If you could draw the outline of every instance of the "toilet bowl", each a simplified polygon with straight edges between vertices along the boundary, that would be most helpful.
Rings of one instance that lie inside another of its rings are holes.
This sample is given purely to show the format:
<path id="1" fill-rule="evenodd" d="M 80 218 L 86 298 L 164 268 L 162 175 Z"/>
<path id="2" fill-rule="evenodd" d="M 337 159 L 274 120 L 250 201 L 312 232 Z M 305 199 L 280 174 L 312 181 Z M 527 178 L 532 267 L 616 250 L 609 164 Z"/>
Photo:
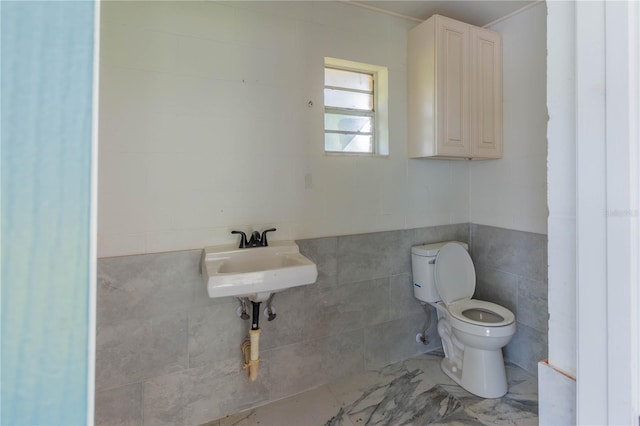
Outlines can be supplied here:
<path id="1" fill-rule="evenodd" d="M 445 357 L 441 363 L 442 370 L 458 384 L 473 394 L 486 398 L 495 398 L 503 396 L 507 391 L 507 382 L 502 352 L 502 348 L 508 344 L 516 330 L 515 317 L 511 311 L 497 304 L 471 298 L 475 290 L 475 270 L 465 243 L 455 242 L 446 242 L 412 247 L 412 266 L 414 282 L 414 294 L 420 300 L 435 306 L 438 314 L 438 332 L 442 340 Z"/>

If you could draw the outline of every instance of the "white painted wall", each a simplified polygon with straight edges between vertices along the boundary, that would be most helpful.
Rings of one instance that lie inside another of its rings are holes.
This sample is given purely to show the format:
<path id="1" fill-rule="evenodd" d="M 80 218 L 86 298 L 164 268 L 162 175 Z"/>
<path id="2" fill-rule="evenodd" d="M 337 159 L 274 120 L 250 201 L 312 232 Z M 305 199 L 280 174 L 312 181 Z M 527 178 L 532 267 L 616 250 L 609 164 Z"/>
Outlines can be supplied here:
<path id="1" fill-rule="evenodd" d="M 341 3 L 327 2 L 103 2 L 100 105 L 99 200 L 99 257 L 188 249 L 234 241 L 229 231 L 277 226 L 276 239 L 315 237 L 418 227 L 469 221 L 469 178 L 467 162 L 406 160 L 406 35 L 414 23 Z M 390 156 L 386 158 L 326 156 L 323 152 L 323 59 L 325 55 L 389 67 L 390 97 Z M 541 182 L 530 180 L 517 187 L 534 193 L 531 203 L 541 197 Z M 518 196 L 513 205 L 531 201 L 514 191 L 507 196 Z M 511 138 L 506 138 L 506 153 L 513 156 Z M 500 167 L 501 162 L 487 162 L 485 167 Z M 518 158 L 532 153 L 518 148 Z M 539 226 L 529 225 L 525 229 L 540 231 Z M 536 159 L 542 154 L 534 147 Z"/>
<path id="2" fill-rule="evenodd" d="M 490 27 L 501 34 L 503 39 L 503 58 L 504 158 L 497 161 L 476 161 L 469 165 L 470 222 L 542 234 L 547 234 L 547 197 L 546 170 L 547 152 L 546 129 L 547 120 L 546 107 L 546 4 L 540 3 Z"/>
<path id="3" fill-rule="evenodd" d="M 549 327 L 548 338 L 549 354 L 548 363 L 539 363 L 539 395 L 544 395 L 539 402 L 540 425 L 567 425 L 576 424 L 576 332 L 576 181 L 576 81 L 575 51 L 576 47 L 575 2 L 549 2 L 547 22 L 547 104 L 549 119 L 547 134 L 548 138 L 548 204 L 549 208 L 548 229 L 548 279 Z"/>
<path id="4" fill-rule="evenodd" d="M 548 7 L 548 64 L 547 85 L 549 117 L 548 132 L 549 143 L 548 170 L 549 192 L 548 196 L 549 214 L 548 256 L 549 262 L 548 277 L 549 281 L 549 364 L 575 377 L 576 371 L 576 192 L 575 75 L 575 30 L 575 4 L 571 2 L 549 2 Z"/>

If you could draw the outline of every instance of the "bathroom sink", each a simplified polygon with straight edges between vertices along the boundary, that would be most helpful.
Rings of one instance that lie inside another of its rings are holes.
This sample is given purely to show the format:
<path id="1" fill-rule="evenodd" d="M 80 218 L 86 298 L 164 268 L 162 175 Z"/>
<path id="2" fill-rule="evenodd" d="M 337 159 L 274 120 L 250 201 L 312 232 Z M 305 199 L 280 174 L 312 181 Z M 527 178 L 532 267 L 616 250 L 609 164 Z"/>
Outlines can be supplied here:
<path id="1" fill-rule="evenodd" d="M 267 247 L 259 247 L 239 249 L 236 245 L 213 246 L 204 248 L 201 262 L 201 270 L 208 293 L 211 298 L 231 296 L 246 297 L 254 301 L 262 301 L 267 299 L 271 294 L 288 288 L 316 283 L 317 275 L 317 269 L 315 263 L 298 252 L 299 248 L 294 241 L 274 241 Z"/>

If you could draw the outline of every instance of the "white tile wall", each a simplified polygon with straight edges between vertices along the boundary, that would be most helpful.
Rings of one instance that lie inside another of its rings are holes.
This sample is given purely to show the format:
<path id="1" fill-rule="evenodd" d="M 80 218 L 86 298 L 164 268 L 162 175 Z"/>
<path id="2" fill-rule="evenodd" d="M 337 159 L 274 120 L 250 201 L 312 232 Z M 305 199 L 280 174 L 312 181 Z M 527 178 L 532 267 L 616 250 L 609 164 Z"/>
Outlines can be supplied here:
<path id="1" fill-rule="evenodd" d="M 493 31 L 501 32 L 503 40 L 503 93 L 504 123 L 503 127 L 504 149 L 504 159 L 497 161 L 473 161 L 469 166 L 470 222 L 542 234 L 547 234 L 547 192 L 546 171 L 547 151 L 546 128 L 547 119 L 546 106 L 546 5 L 541 3 L 491 27 Z"/>
<path id="2" fill-rule="evenodd" d="M 337 2 L 102 2 L 99 168 L 99 257 L 188 249 L 234 241 L 229 230 L 277 226 L 276 238 L 306 238 L 469 222 L 469 165 L 464 162 L 406 160 L 406 33 L 414 23 Z M 390 157 L 382 158 L 326 156 L 323 151 L 322 116 L 323 59 L 326 55 L 389 67 L 390 105 Z"/>

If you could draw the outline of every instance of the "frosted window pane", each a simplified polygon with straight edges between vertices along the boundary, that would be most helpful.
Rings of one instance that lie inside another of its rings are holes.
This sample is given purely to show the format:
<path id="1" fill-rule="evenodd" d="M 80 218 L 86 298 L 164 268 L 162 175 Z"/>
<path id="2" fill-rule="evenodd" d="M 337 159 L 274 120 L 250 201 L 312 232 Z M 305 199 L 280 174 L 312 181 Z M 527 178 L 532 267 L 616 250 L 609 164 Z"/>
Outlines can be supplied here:
<path id="1" fill-rule="evenodd" d="M 361 93 L 330 89 L 324 88 L 324 98 L 325 106 L 344 108 L 366 110 L 373 111 L 373 95 L 369 94 Z"/>
<path id="2" fill-rule="evenodd" d="M 348 135 L 325 133 L 325 151 L 338 152 L 365 153 L 373 153 L 373 143 L 372 136 L 366 135 Z"/>
<path id="3" fill-rule="evenodd" d="M 372 75 L 337 69 L 325 68 L 325 86 L 341 87 L 359 90 L 373 91 L 373 80 Z"/>
<path id="4" fill-rule="evenodd" d="M 343 131 L 358 132 L 371 133 L 372 129 L 372 121 L 371 117 L 326 113 L 325 116 L 325 130 Z"/>

